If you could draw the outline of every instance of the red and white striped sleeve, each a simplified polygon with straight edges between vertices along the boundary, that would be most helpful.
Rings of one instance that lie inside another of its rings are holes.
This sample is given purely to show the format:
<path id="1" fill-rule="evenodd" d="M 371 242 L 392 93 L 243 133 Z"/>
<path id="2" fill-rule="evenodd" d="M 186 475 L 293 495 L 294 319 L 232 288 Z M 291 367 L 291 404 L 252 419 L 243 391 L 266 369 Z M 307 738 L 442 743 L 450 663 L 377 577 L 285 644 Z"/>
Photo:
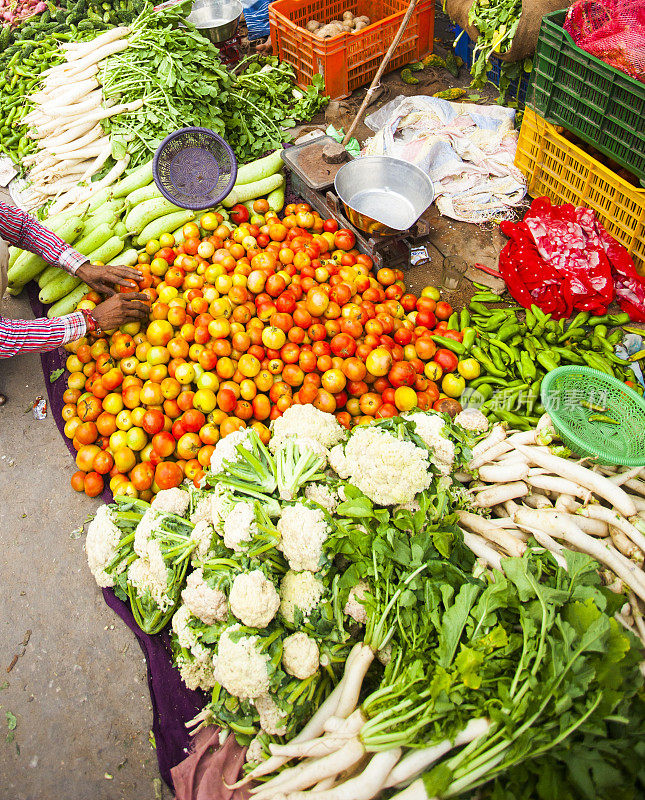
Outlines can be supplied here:
<path id="1" fill-rule="evenodd" d="M 53 319 L 43 318 L 31 320 L 11 319 L 0 317 L 0 358 L 6 358 L 22 352 L 34 351 L 43 352 L 54 349 L 66 343 L 78 339 L 86 333 L 86 324 L 84 315 L 81 311 Z"/>
<path id="2" fill-rule="evenodd" d="M 50 264 L 61 267 L 71 274 L 75 273 L 81 265 L 87 263 L 87 257 L 77 252 L 56 235 L 20 209 L 0 202 L 0 237 L 9 241 L 12 245 L 39 255 Z"/>

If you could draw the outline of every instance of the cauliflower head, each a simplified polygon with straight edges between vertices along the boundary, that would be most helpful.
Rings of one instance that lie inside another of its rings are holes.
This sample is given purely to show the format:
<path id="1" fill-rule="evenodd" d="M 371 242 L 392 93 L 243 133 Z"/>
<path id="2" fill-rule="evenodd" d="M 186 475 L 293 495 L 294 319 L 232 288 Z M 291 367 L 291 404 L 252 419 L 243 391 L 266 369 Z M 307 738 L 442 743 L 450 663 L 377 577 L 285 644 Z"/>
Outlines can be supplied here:
<path id="1" fill-rule="evenodd" d="M 329 532 L 328 524 L 322 509 L 312 508 L 299 501 L 283 508 L 277 524 L 277 528 L 281 536 L 279 547 L 289 564 L 290 569 L 297 571 L 307 570 L 311 572 L 316 572 L 321 568 L 323 561 L 323 546 Z"/>
<path id="2" fill-rule="evenodd" d="M 206 559 L 210 550 L 214 534 L 214 530 L 210 520 L 202 519 L 196 523 L 191 534 L 190 538 L 192 542 L 196 542 L 197 546 L 193 552 L 193 561 L 202 561 Z"/>
<path id="3" fill-rule="evenodd" d="M 320 664 L 320 654 L 317 642 L 301 630 L 287 637 L 283 641 L 282 664 L 287 673 L 301 680 L 308 678 L 315 674 Z"/>
<path id="4" fill-rule="evenodd" d="M 268 653 L 262 653 L 257 646 L 259 641 L 257 636 L 235 635 L 240 629 L 240 625 L 233 625 L 226 629 L 219 638 L 217 653 L 214 660 L 215 667 L 214 672 L 216 681 L 222 685 L 228 693 L 241 699 L 254 699 L 268 692 L 270 684 L 269 665 L 270 658 Z"/>
<path id="5" fill-rule="evenodd" d="M 225 471 L 226 462 L 236 462 L 239 458 L 239 454 L 236 447 L 239 445 L 250 451 L 253 447 L 249 439 L 250 433 L 250 429 L 243 429 L 231 433 L 218 441 L 212 454 L 210 462 L 210 469 L 213 474 L 217 474 Z"/>
<path id="6" fill-rule="evenodd" d="M 296 609 L 300 609 L 306 621 L 311 613 L 318 605 L 324 593 L 324 584 L 310 571 L 296 572 L 290 569 L 282 579 L 279 592 L 280 600 L 280 612 L 285 621 L 292 626 L 296 624 L 295 616 Z"/>
<path id="7" fill-rule="evenodd" d="M 285 714 L 279 707 L 271 695 L 267 693 L 256 698 L 254 702 L 260 718 L 260 726 L 264 732 L 270 735 L 281 736 L 285 736 L 287 729 L 288 718 Z"/>
<path id="8" fill-rule="evenodd" d="M 190 502 L 190 496 L 189 492 L 176 487 L 159 491 L 152 500 L 151 506 L 154 510 L 184 516 L 188 509 Z"/>
<path id="9" fill-rule="evenodd" d="M 168 570 L 158 540 L 152 539 L 148 541 L 145 556 L 137 558 L 130 566 L 128 572 L 128 581 L 140 597 L 148 593 L 163 612 L 171 606 L 171 598 L 167 595 L 168 583 Z"/>
<path id="10" fill-rule="evenodd" d="M 114 587 L 114 578 L 104 570 L 117 554 L 122 534 L 118 527 L 114 523 L 108 505 L 100 506 L 88 527 L 86 541 L 86 553 L 89 567 L 99 587 Z"/>
<path id="11" fill-rule="evenodd" d="M 319 505 L 326 509 L 330 514 L 334 513 L 341 500 L 338 492 L 331 487 L 323 483 L 317 483 L 313 482 L 306 485 L 304 493 L 306 499 Z"/>
<path id="12" fill-rule="evenodd" d="M 362 580 L 350 589 L 348 599 L 344 608 L 344 614 L 349 616 L 358 623 L 363 625 L 367 623 L 367 610 L 363 602 L 366 594 L 369 590 L 369 586 L 366 581 Z"/>
<path id="13" fill-rule="evenodd" d="M 415 424 L 415 432 L 432 452 L 432 461 L 443 475 L 450 474 L 454 463 L 455 455 L 455 445 L 446 435 L 446 425 L 444 419 L 438 414 L 430 412 L 413 412 L 405 417 Z"/>
<path id="14" fill-rule="evenodd" d="M 204 691 L 210 691 L 215 685 L 213 661 L 211 651 L 200 642 L 187 653 L 180 653 L 175 656 L 175 663 L 186 686 L 192 690 L 200 689 Z"/>
<path id="15" fill-rule="evenodd" d="M 203 571 L 200 567 L 189 574 L 184 588 L 181 595 L 185 607 L 196 617 L 206 624 L 211 625 L 217 622 L 224 622 L 228 616 L 228 607 L 226 595 L 218 589 L 211 588 L 205 580 L 203 575 Z"/>
<path id="16" fill-rule="evenodd" d="M 489 422 L 485 415 L 478 409 L 472 408 L 467 408 L 457 414 L 453 422 L 468 432 L 479 434 L 487 432 L 489 428 Z"/>
<path id="17" fill-rule="evenodd" d="M 264 574 L 261 570 L 254 570 L 250 572 L 238 574 L 234 580 L 229 595 L 229 604 L 231 612 L 243 625 L 260 629 L 267 627 L 276 614 L 280 606 L 280 598 L 274 585 Z"/>
<path id="18" fill-rule="evenodd" d="M 405 440 L 397 438 L 386 431 L 375 426 L 366 425 L 354 429 L 342 452 L 340 447 L 334 448 L 330 455 L 330 464 L 342 478 L 346 478 L 374 502 L 380 505 L 395 505 L 409 502 L 420 492 L 430 487 L 433 479 L 428 456 L 428 452 Z"/>
<path id="19" fill-rule="evenodd" d="M 223 537 L 225 546 L 236 552 L 243 552 L 243 544 L 251 540 L 258 531 L 255 519 L 255 512 L 253 503 L 242 501 L 234 504 L 231 509 L 223 524 Z"/>
<path id="20" fill-rule="evenodd" d="M 191 522 L 196 523 L 204 520 L 208 521 L 212 521 L 212 505 L 213 493 L 209 493 L 199 499 L 190 517 Z"/>
<path id="21" fill-rule="evenodd" d="M 334 415 L 320 411 L 310 404 L 291 406 L 278 418 L 272 422 L 272 438 L 269 444 L 270 451 L 275 453 L 283 439 L 290 437 L 313 439 L 323 448 L 328 449 L 339 443 L 344 435 L 344 430 L 337 421 Z"/>

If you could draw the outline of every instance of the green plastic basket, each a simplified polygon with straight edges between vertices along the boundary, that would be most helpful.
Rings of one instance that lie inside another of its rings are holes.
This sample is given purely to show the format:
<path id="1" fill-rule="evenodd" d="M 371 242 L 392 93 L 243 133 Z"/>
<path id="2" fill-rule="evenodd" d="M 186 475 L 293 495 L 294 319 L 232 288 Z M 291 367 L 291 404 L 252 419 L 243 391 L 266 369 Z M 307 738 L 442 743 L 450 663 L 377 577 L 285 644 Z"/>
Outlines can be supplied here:
<path id="1" fill-rule="evenodd" d="M 645 466 L 645 402 L 638 394 L 615 378 L 592 368 L 572 365 L 557 368 L 546 375 L 542 382 L 541 393 L 542 402 L 566 446 L 577 455 L 595 457 L 600 463 L 627 466 Z M 607 416 L 620 424 L 590 420 L 594 415 Z M 587 408 L 584 403 L 607 409 L 600 411 Z"/>

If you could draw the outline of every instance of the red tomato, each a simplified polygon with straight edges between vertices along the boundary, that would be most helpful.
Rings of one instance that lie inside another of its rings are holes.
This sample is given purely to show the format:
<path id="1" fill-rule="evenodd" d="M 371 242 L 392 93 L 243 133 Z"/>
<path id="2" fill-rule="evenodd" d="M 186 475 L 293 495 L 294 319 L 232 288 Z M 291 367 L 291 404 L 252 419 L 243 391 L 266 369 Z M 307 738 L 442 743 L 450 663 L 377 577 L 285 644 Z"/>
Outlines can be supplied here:
<path id="1" fill-rule="evenodd" d="M 416 372 L 413 366 L 408 361 L 398 360 L 394 362 L 388 374 L 388 378 L 391 384 L 396 388 L 403 386 L 412 386 L 416 378 Z"/>
<path id="2" fill-rule="evenodd" d="M 236 204 L 229 213 L 230 218 L 237 226 L 248 221 L 250 217 L 249 211 L 244 205 L 240 204 Z"/>
<path id="3" fill-rule="evenodd" d="M 326 232 L 337 233 L 339 225 L 335 219 L 328 219 L 323 222 L 323 230 Z"/>
<path id="4" fill-rule="evenodd" d="M 348 358 L 354 355 L 357 346 L 355 339 L 346 333 L 339 333 L 333 337 L 330 344 L 331 346 L 331 350 L 334 354 L 343 358 Z"/>
<path id="5" fill-rule="evenodd" d="M 441 366 L 444 372 L 452 372 L 458 367 L 458 358 L 452 351 L 442 348 L 437 350 L 434 356 L 434 361 Z"/>
<path id="6" fill-rule="evenodd" d="M 448 303 L 444 301 L 441 301 L 436 304 L 435 313 L 436 317 L 441 320 L 448 320 L 452 314 L 453 310 L 452 306 Z"/>
<path id="7" fill-rule="evenodd" d="M 433 329 L 436 323 L 436 318 L 435 313 L 426 309 L 422 309 L 417 312 L 416 321 L 416 325 L 425 327 L 429 329 Z"/>
<path id="8" fill-rule="evenodd" d="M 340 229 L 335 234 L 334 239 L 334 243 L 337 248 L 347 251 L 351 250 L 354 246 L 356 241 L 354 233 L 350 230 L 346 229 Z"/>

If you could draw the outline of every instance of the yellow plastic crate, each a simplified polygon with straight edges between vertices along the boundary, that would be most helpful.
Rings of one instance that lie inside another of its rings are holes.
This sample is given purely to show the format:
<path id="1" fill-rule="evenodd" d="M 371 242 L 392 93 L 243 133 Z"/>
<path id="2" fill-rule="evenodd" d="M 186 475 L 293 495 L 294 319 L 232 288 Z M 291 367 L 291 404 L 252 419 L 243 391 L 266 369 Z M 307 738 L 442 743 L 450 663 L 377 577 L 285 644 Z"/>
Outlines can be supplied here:
<path id="1" fill-rule="evenodd" d="M 554 126 L 526 107 L 519 137 L 515 160 L 516 165 L 526 177 L 529 194 L 533 197 L 546 196 L 558 204 L 568 203 L 593 209 L 608 232 L 628 250 L 639 273 L 645 276 L 645 189 L 638 189 L 560 135 Z"/>

